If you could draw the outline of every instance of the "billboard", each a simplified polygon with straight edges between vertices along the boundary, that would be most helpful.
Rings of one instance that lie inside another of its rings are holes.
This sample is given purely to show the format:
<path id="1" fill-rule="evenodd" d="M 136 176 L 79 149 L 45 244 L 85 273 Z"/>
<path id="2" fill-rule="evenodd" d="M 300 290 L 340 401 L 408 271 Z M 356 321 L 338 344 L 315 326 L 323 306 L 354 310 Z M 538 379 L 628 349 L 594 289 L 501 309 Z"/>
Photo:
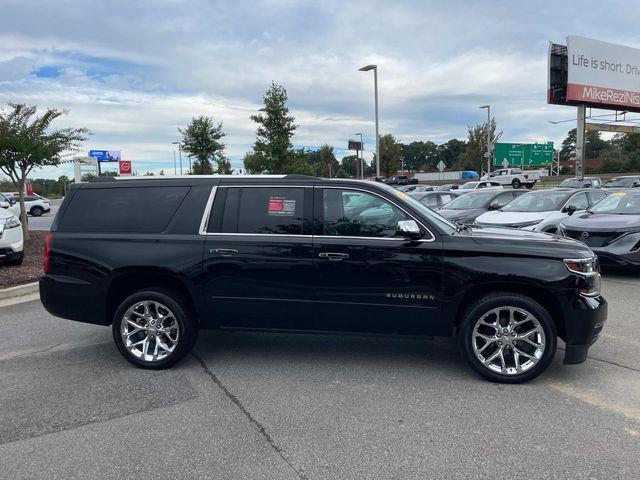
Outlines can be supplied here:
<path id="1" fill-rule="evenodd" d="M 121 152 L 112 150 L 90 150 L 88 156 L 95 158 L 99 162 L 117 162 L 121 160 Z"/>
<path id="2" fill-rule="evenodd" d="M 548 90 L 548 103 L 569 105 L 585 105 L 597 108 L 627 110 L 640 112 L 640 49 L 633 48 L 578 36 L 568 36 L 566 46 L 550 43 L 549 53 Z"/>
<path id="3" fill-rule="evenodd" d="M 348 150 L 354 150 L 361 151 L 363 150 L 363 146 L 361 142 L 353 140 L 348 140 Z"/>
<path id="4" fill-rule="evenodd" d="M 520 143 L 497 143 L 494 145 L 493 158 L 493 166 L 505 167 L 505 160 L 509 166 L 517 167 L 522 166 L 526 167 L 533 166 L 548 166 L 552 164 L 554 159 L 554 142 L 549 142 L 545 143 L 528 144 Z"/>

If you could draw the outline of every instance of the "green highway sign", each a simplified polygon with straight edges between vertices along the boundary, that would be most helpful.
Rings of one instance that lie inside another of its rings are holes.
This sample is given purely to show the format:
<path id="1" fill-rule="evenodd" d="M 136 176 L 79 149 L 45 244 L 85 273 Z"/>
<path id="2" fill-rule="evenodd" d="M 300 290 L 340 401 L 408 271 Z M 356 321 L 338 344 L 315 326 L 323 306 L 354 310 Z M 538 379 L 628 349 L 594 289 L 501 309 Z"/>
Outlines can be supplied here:
<path id="1" fill-rule="evenodd" d="M 552 164 L 554 155 L 554 146 L 553 142 L 548 142 L 543 144 L 501 143 L 496 143 L 494 147 L 493 164 L 495 166 L 504 167 L 505 159 L 511 167 L 528 166 L 547 166 Z"/>

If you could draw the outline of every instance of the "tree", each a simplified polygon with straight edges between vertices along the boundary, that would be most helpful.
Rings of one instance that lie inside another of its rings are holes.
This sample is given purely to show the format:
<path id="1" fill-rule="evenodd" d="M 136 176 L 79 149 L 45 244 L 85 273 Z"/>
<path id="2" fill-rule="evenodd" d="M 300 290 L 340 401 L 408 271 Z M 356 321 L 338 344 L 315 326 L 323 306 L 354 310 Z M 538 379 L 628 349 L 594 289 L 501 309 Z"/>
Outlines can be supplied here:
<path id="1" fill-rule="evenodd" d="M 216 163 L 216 173 L 223 174 L 231 173 L 230 162 L 225 158 L 224 154 L 225 144 L 220 140 L 226 135 L 222 129 L 222 122 L 218 122 L 217 126 L 212 118 L 203 115 L 197 118 L 193 118 L 190 124 L 184 129 L 178 129 L 183 136 L 181 147 L 187 154 L 195 158 L 192 167 L 192 174 L 200 175 L 213 173 L 212 161 Z"/>
<path id="2" fill-rule="evenodd" d="M 380 155 L 380 169 L 384 176 L 389 177 L 395 175 L 400 167 L 401 146 L 391 134 L 387 134 L 380 137 L 379 143 Z"/>
<path id="3" fill-rule="evenodd" d="M 342 158 L 340 162 L 340 170 L 348 177 L 356 177 L 356 163 L 358 160 L 355 155 L 350 155 Z"/>
<path id="4" fill-rule="evenodd" d="M 401 144 L 401 154 L 404 160 L 405 168 L 416 171 L 421 170 L 427 170 L 434 169 L 438 162 L 437 150 L 437 146 L 434 142 L 415 141 L 408 144 Z"/>
<path id="5" fill-rule="evenodd" d="M 610 143 L 603 140 L 600 135 L 600 131 L 585 131 L 585 150 L 584 155 L 585 159 L 599 158 L 609 149 L 615 145 L 615 141 Z M 563 140 L 559 154 L 560 161 L 565 161 L 574 159 L 576 154 L 577 130 L 576 128 L 569 130 L 566 138 Z"/>
<path id="6" fill-rule="evenodd" d="M 466 142 L 458 139 L 452 139 L 437 146 L 437 158 L 436 165 L 441 161 L 450 169 L 458 168 L 469 169 L 473 169 L 474 167 L 466 164 L 462 165 L 463 161 L 463 156 L 466 150 Z M 432 166 L 435 170 L 435 165 Z"/>
<path id="7" fill-rule="evenodd" d="M 77 151 L 90 132 L 85 128 L 69 128 L 53 130 L 50 124 L 64 112 L 54 109 L 49 109 L 41 116 L 37 116 L 37 105 L 9 104 L 10 109 L 0 108 L 0 170 L 8 176 L 19 193 L 20 213 L 20 218 L 25 239 L 29 239 L 28 221 L 24 201 L 25 182 L 28 175 L 34 168 L 59 164 L 63 154 Z"/>
<path id="8" fill-rule="evenodd" d="M 575 158 L 575 152 L 577 129 L 575 128 L 569 131 L 566 138 L 563 140 L 559 154 L 559 161 L 565 161 L 570 160 Z"/>
<path id="9" fill-rule="evenodd" d="M 258 124 L 256 134 L 257 138 L 252 151 L 248 158 L 249 164 L 245 163 L 245 168 L 252 173 L 266 173 L 273 174 L 296 173 L 295 168 L 298 163 L 292 154 L 292 140 L 296 127 L 293 117 L 289 115 L 289 110 L 286 104 L 288 97 L 285 88 L 273 81 L 263 98 L 264 107 L 262 113 L 249 117 Z"/>
<path id="10" fill-rule="evenodd" d="M 487 164 L 487 159 L 486 154 L 488 150 L 487 140 L 490 135 L 492 146 L 496 144 L 502 135 L 502 131 L 497 131 L 495 119 L 492 117 L 490 124 L 485 123 L 468 126 L 468 138 L 465 151 L 467 164 L 474 170 L 481 172 Z"/>
<path id="11" fill-rule="evenodd" d="M 324 144 L 316 151 L 312 153 L 311 159 L 315 167 L 317 177 L 318 176 L 331 178 L 336 176 L 339 166 L 339 164 L 333 152 L 333 146 L 328 144 Z"/>

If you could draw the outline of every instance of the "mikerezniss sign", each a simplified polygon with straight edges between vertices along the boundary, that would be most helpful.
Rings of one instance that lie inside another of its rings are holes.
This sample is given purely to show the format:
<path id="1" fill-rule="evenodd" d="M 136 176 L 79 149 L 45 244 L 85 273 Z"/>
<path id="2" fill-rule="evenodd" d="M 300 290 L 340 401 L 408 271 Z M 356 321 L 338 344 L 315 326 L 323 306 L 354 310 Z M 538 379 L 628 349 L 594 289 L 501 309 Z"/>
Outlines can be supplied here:
<path id="1" fill-rule="evenodd" d="M 640 50 L 597 40 L 576 36 L 568 36 L 567 41 L 568 72 L 566 100 L 570 102 L 597 104 L 615 107 L 627 107 L 635 109 L 640 108 Z"/>

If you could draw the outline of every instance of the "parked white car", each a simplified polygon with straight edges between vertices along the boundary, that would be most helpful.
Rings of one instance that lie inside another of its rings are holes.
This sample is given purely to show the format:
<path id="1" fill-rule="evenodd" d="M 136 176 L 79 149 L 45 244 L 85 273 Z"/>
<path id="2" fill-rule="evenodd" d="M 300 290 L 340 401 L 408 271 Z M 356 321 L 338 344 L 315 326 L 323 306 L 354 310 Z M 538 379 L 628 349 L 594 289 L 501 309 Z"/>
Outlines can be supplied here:
<path id="1" fill-rule="evenodd" d="M 24 199 L 26 212 L 32 216 L 38 217 L 51 210 L 51 206 L 49 200 L 36 194 L 31 195 L 25 195 Z M 19 194 L 13 192 L 2 194 L 11 202 L 18 205 L 18 212 L 19 210 Z"/>
<path id="2" fill-rule="evenodd" d="M 9 210 L 6 200 L 0 200 L 0 216 L 0 264 L 7 265 L 20 265 L 23 260 L 23 250 L 24 246 L 23 239 L 23 234 L 20 222 L 18 218 L 13 212 Z"/>
<path id="3" fill-rule="evenodd" d="M 556 233 L 559 223 L 566 218 L 576 212 L 583 211 L 607 196 L 609 192 L 598 190 L 555 189 L 529 192 L 515 199 L 497 211 L 490 211 L 479 216 L 476 220 L 477 225 L 489 226 L 512 227 L 548 233 Z"/>
<path id="4" fill-rule="evenodd" d="M 465 193 L 471 191 L 482 189 L 503 189 L 502 185 L 496 182 L 492 181 L 471 181 L 465 183 L 459 187 L 458 192 L 461 193 Z"/>
<path id="5" fill-rule="evenodd" d="M 524 171 L 519 168 L 507 168 L 496 170 L 489 175 L 484 175 L 481 180 L 487 180 L 497 182 L 502 185 L 510 185 L 515 189 L 521 188 L 523 186 L 530 189 L 540 180 L 540 175 L 538 171 Z"/>

